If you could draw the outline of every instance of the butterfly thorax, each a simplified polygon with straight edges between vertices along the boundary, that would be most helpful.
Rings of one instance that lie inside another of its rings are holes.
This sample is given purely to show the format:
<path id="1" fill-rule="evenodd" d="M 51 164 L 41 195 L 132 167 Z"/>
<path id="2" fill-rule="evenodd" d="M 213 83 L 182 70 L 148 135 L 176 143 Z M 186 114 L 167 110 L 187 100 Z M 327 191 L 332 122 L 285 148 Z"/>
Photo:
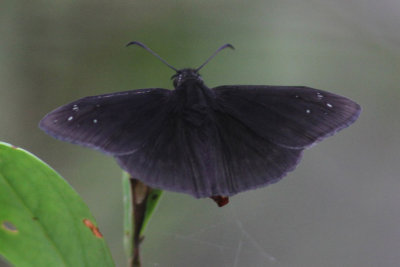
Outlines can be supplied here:
<path id="1" fill-rule="evenodd" d="M 184 120 L 194 126 L 202 126 L 207 121 L 209 121 L 210 110 L 212 106 L 213 98 L 213 93 L 204 83 L 200 75 L 193 69 L 182 69 L 173 76 L 175 89 L 173 93 L 177 99 L 179 113 Z"/>

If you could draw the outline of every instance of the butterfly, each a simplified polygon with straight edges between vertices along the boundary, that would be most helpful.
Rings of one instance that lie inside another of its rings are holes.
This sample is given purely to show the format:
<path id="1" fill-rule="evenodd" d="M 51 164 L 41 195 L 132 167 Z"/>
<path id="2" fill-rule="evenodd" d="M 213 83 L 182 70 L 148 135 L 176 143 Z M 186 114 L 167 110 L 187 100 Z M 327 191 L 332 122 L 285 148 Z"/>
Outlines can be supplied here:
<path id="1" fill-rule="evenodd" d="M 175 69 L 153 51 L 140 42 L 132 42 L 127 45 L 139 45 L 153 54 L 176 72 L 172 77 L 175 90 L 156 88 L 142 89 L 85 97 L 62 106 L 47 114 L 40 122 L 39 126 L 48 134 L 60 140 L 96 149 L 114 157 L 119 165 L 133 177 L 152 187 L 172 191 L 186 193 L 198 198 L 209 197 L 214 198 L 231 196 L 243 191 L 263 187 L 278 181 L 298 165 L 304 150 L 355 122 L 361 111 L 360 105 L 347 98 L 325 91 L 302 86 L 230 85 L 207 88 L 198 71 L 221 50 L 227 48 L 234 48 L 229 43 L 221 47 L 198 68 Z"/>

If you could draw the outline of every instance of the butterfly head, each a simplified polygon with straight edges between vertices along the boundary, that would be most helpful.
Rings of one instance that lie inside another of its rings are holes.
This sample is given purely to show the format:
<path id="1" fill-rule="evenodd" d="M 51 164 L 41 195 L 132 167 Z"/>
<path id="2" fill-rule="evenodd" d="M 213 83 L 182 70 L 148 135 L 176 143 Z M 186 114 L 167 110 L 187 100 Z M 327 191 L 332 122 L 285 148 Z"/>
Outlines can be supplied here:
<path id="1" fill-rule="evenodd" d="M 174 80 L 173 81 L 174 87 L 177 88 L 188 82 L 193 83 L 193 82 L 198 83 L 203 83 L 203 79 L 202 78 L 196 69 L 191 69 L 187 68 L 185 69 L 179 70 L 170 78 Z"/>

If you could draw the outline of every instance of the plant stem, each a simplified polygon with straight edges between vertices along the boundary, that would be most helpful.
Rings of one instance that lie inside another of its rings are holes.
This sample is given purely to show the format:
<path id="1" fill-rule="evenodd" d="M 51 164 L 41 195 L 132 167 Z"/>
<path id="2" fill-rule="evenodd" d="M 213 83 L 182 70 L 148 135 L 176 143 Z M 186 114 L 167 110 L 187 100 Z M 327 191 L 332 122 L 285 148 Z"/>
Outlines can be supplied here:
<path id="1" fill-rule="evenodd" d="M 133 250 L 131 255 L 132 255 L 129 266 L 134 267 L 141 267 L 140 256 L 140 244 L 143 238 L 140 235 L 143 225 L 144 219 L 145 219 L 147 199 L 151 190 L 150 188 L 138 180 L 131 177 L 130 180 L 131 191 L 132 201 L 132 219 L 133 223 L 132 225 L 133 229 L 132 230 L 133 236 L 131 236 L 132 248 Z"/>
<path id="2" fill-rule="evenodd" d="M 143 235 L 146 227 L 161 198 L 163 191 L 159 189 L 152 188 L 146 185 L 137 179 L 131 177 L 128 173 L 124 172 L 122 177 L 124 208 L 124 245 L 129 267 L 141 267 L 140 252 L 140 245 L 144 237 Z"/>

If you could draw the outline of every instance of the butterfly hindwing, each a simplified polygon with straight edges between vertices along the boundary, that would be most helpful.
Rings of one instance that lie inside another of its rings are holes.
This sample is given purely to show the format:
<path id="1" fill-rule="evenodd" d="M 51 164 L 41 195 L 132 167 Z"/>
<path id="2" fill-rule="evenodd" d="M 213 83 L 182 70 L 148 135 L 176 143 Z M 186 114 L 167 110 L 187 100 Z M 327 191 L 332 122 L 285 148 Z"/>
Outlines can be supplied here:
<path id="1" fill-rule="evenodd" d="M 138 148 L 154 131 L 158 131 L 165 119 L 166 113 L 165 109 L 169 100 L 171 90 L 155 88 L 157 89 L 144 89 L 87 97 L 83 98 L 60 107 L 46 115 L 40 122 L 40 127 L 49 134 L 58 139 L 98 149 L 106 153 L 116 155 L 130 153 Z"/>
<path id="2" fill-rule="evenodd" d="M 196 153 L 196 148 L 201 147 L 205 143 L 199 144 L 198 135 L 201 133 L 187 121 L 183 119 L 183 112 L 179 112 L 174 114 L 170 114 L 167 121 L 158 135 L 154 135 L 143 144 L 141 148 L 131 154 L 116 156 L 117 162 L 128 172 L 134 177 L 137 177 L 145 183 L 156 188 L 161 188 L 173 191 L 187 193 L 197 197 L 205 197 L 204 193 L 209 191 L 207 184 L 208 177 L 204 174 L 205 169 L 203 165 L 205 157 L 203 155 Z"/>
<path id="3" fill-rule="evenodd" d="M 344 97 L 320 90 L 307 87 L 287 86 L 221 86 L 213 89 L 217 97 L 217 101 L 225 111 L 261 136 L 276 144 L 290 148 L 305 148 L 325 138 L 350 125 L 357 119 L 360 113 L 360 106 L 354 102 Z"/>
<path id="4" fill-rule="evenodd" d="M 293 149 L 279 146 L 264 138 L 237 119 L 229 114 L 221 112 L 216 112 L 215 116 L 217 123 L 217 134 L 214 140 L 216 148 L 214 152 L 217 160 L 215 169 L 217 170 L 214 177 L 220 195 L 230 196 L 240 192 L 261 187 L 278 181 L 289 172 L 293 170 L 299 162 L 302 154 L 302 149 Z"/>

